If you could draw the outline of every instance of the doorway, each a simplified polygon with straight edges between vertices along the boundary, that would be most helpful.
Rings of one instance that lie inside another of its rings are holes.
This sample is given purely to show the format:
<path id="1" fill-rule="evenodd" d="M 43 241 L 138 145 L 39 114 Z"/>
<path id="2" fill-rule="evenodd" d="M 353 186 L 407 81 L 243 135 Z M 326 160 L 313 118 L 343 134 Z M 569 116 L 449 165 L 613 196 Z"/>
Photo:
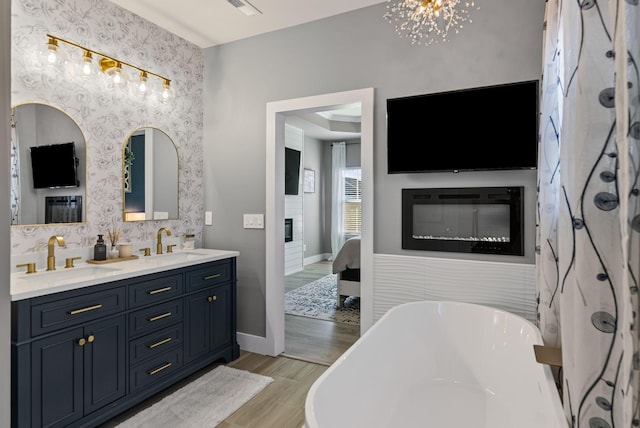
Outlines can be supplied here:
<path id="1" fill-rule="evenodd" d="M 373 116 L 374 88 L 356 90 L 267 103 L 266 186 L 266 218 L 273 221 L 265 221 L 266 247 L 266 336 L 265 350 L 268 355 L 280 355 L 284 350 L 284 241 L 282 237 L 284 233 L 284 126 L 286 116 L 333 109 L 346 104 L 361 103 L 362 109 L 361 134 L 361 156 L 362 180 L 367 183 L 362 193 L 361 276 L 361 316 L 360 333 L 364 333 L 373 323 L 373 147 Z"/>

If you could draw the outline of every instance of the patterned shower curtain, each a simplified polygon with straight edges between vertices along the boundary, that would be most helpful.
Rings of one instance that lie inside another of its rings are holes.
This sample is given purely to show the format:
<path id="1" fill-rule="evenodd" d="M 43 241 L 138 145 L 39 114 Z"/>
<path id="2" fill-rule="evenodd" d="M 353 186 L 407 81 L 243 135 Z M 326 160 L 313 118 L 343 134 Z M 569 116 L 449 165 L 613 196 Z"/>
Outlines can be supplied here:
<path id="1" fill-rule="evenodd" d="M 17 124 L 15 116 L 15 108 L 12 108 L 11 113 L 11 133 L 10 156 L 10 200 L 11 224 L 20 224 L 20 216 L 21 212 L 20 201 L 20 160 L 17 129 Z"/>
<path id="2" fill-rule="evenodd" d="M 559 377 L 567 420 L 572 427 L 604 428 L 640 426 L 638 395 L 640 358 L 638 351 L 638 282 L 640 271 L 640 128 L 639 117 L 640 87 L 639 70 L 640 14 L 637 0 L 588 0 L 570 1 L 548 0 L 546 7 L 542 74 L 536 257 L 538 297 L 538 323 L 546 344 L 562 348 L 563 364 Z"/>

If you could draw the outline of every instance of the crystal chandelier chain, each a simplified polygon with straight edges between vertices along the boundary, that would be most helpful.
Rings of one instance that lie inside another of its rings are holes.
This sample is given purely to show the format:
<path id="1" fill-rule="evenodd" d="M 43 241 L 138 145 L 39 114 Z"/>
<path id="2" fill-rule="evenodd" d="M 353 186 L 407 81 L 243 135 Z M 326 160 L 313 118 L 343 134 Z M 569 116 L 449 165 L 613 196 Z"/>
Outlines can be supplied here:
<path id="1" fill-rule="evenodd" d="M 383 16 L 387 21 L 395 25 L 395 30 L 400 36 L 410 38 L 412 43 L 429 45 L 434 43 L 447 42 L 450 30 L 457 34 L 463 27 L 465 22 L 471 23 L 470 10 L 477 9 L 474 1 L 450 0 L 387 0 L 387 13 Z"/>

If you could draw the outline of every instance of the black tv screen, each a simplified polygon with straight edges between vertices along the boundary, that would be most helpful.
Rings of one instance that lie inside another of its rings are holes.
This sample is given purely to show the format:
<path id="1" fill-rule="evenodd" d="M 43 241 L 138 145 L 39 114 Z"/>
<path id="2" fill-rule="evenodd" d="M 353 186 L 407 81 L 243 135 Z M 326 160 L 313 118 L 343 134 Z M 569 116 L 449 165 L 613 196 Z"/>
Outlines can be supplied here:
<path id="1" fill-rule="evenodd" d="M 285 147 L 285 195 L 298 195 L 299 189 L 299 180 L 300 164 L 301 152 L 297 150 Z"/>
<path id="2" fill-rule="evenodd" d="M 387 99 L 387 141 L 388 173 L 451 172 L 479 170 L 535 169 L 537 165 L 539 106 L 538 80 L 513 83 L 391 99 Z"/>
<path id="3" fill-rule="evenodd" d="M 33 185 L 35 189 L 46 188 L 78 187 L 79 183 L 77 176 L 78 159 L 75 152 L 75 143 L 68 143 L 30 147 L 30 151 L 33 181 Z"/>

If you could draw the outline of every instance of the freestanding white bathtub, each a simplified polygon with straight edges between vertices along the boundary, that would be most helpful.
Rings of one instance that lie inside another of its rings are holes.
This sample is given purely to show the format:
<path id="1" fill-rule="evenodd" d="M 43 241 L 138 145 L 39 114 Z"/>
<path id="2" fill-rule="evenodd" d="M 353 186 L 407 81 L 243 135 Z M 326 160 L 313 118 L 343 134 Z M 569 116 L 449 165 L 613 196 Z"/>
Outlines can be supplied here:
<path id="1" fill-rule="evenodd" d="M 307 428 L 371 427 L 496 428 L 564 428 L 568 426 L 557 390 L 549 367 L 536 362 L 533 345 L 543 343 L 539 331 L 532 323 L 514 314 L 484 306 L 464 303 L 424 301 L 399 305 L 389 311 L 331 366 L 310 388 L 305 407 Z"/>

